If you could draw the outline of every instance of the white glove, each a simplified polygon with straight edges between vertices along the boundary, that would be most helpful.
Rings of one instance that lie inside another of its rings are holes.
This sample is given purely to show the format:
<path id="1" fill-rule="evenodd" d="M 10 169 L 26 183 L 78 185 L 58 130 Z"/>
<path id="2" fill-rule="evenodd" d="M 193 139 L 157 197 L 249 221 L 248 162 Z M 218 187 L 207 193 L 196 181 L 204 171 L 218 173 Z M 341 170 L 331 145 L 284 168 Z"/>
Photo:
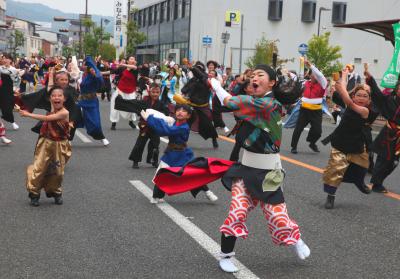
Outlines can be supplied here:
<path id="1" fill-rule="evenodd" d="M 212 78 L 210 81 L 212 88 L 216 91 L 221 88 L 222 88 L 220 81 L 216 80 L 218 79 Z"/>
<path id="2" fill-rule="evenodd" d="M 142 110 L 140 113 L 142 118 L 143 118 L 146 122 L 149 115 L 145 110 Z"/>
<path id="3" fill-rule="evenodd" d="M 212 87 L 214 91 L 215 91 L 218 98 L 221 104 L 224 105 L 224 99 L 231 96 L 229 93 L 224 90 L 221 84 L 217 79 L 213 78 L 210 81 Z"/>

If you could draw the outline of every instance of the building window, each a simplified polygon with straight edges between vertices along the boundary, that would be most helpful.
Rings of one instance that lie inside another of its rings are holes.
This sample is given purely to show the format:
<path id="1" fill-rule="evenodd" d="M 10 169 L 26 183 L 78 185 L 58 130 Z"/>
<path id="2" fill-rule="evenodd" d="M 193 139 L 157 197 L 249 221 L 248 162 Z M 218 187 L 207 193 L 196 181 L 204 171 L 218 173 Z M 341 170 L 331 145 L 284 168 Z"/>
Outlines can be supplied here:
<path id="1" fill-rule="evenodd" d="M 346 21 L 346 17 L 347 3 L 345 2 L 333 2 L 332 11 L 332 23 L 337 24 L 344 24 Z"/>
<path id="2" fill-rule="evenodd" d="M 181 9 L 182 11 L 181 15 L 183 19 L 184 18 L 186 17 L 186 8 L 187 2 L 186 0 L 182 0 L 182 5 Z"/>
<path id="3" fill-rule="evenodd" d="M 165 16 L 165 2 L 162 2 L 160 5 L 160 23 L 164 22 Z"/>
<path id="4" fill-rule="evenodd" d="M 147 13 L 148 13 L 147 9 L 144 9 L 143 12 L 142 27 L 145 27 L 147 23 Z"/>
<path id="5" fill-rule="evenodd" d="M 361 64 L 362 62 L 362 58 L 354 58 L 354 64 Z"/>
<path id="6" fill-rule="evenodd" d="M 154 24 L 157 24 L 159 21 L 159 5 L 155 5 L 154 8 Z"/>
<path id="7" fill-rule="evenodd" d="M 315 22 L 316 12 L 316 1 L 314 0 L 303 0 L 302 7 L 302 21 L 304 22 L 308 22 L 310 23 Z"/>
<path id="8" fill-rule="evenodd" d="M 280 21 L 282 18 L 282 12 L 283 4 L 283 0 L 269 0 L 268 17 L 269 20 L 274 21 Z"/>
<path id="9" fill-rule="evenodd" d="M 142 27 L 142 20 L 143 12 L 141 9 L 138 14 L 138 24 L 139 28 Z"/>
<path id="10" fill-rule="evenodd" d="M 176 0 L 174 2 L 174 18 L 173 16 L 174 20 L 175 20 L 179 18 L 179 2 L 180 1 Z"/>
<path id="11" fill-rule="evenodd" d="M 167 1 L 166 16 L 166 21 L 170 21 L 171 19 L 171 0 L 169 0 Z"/>
<path id="12" fill-rule="evenodd" d="M 149 7 L 148 10 L 148 14 L 149 12 L 148 17 L 148 24 L 150 27 L 153 23 L 153 7 Z"/>

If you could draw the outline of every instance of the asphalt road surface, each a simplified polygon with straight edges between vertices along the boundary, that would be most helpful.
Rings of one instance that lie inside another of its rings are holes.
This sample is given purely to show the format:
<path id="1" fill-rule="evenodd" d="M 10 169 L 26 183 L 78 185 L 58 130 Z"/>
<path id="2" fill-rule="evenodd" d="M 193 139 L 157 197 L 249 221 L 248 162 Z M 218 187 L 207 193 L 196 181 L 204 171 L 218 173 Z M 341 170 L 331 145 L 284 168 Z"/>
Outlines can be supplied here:
<path id="1" fill-rule="evenodd" d="M 230 195 L 218 181 L 209 186 L 220 199 L 213 204 L 201 192 L 196 200 L 188 193 L 166 198 L 166 204 L 155 205 L 148 203 L 155 169 L 143 162 L 138 170 L 132 169 L 128 157 L 139 132 L 130 128 L 126 120 L 121 120 L 116 131 L 110 131 L 109 103 L 102 101 L 101 106 L 102 120 L 104 133 L 111 143 L 107 148 L 88 137 L 83 129 L 73 142 L 73 155 L 67 166 L 64 179 L 64 205 L 57 206 L 43 194 L 38 208 L 31 208 L 25 186 L 25 167 L 32 162 L 37 135 L 29 131 L 36 121 L 16 116 L 20 131 L 6 131 L 13 142 L 10 146 L 0 145 L 0 225 L 0 278 L 174 278 L 400 278 L 400 272 L 400 176 L 397 169 L 387 180 L 386 186 L 394 193 L 388 195 L 376 194 L 365 195 L 359 192 L 354 185 L 344 183 L 338 191 L 334 210 L 326 211 L 323 206 L 326 196 L 323 192 L 320 172 L 328 161 L 329 147 L 320 145 L 321 153 L 313 153 L 305 142 L 306 133 L 301 136 L 298 155 L 289 154 L 292 130 L 284 130 L 282 150 L 283 164 L 287 172 L 284 190 L 290 216 L 297 221 L 301 228 L 302 237 L 311 249 L 311 256 L 305 261 L 299 260 L 291 248 L 274 246 L 267 231 L 266 224 L 259 207 L 250 214 L 248 224 L 250 234 L 247 240 L 237 240 L 236 257 L 240 264 L 241 271 L 235 275 L 225 274 L 219 268 L 215 257 L 219 250 L 219 227 L 227 217 Z M 191 133 L 189 144 L 197 156 L 228 158 L 234 143 L 227 140 L 219 140 L 220 147 L 214 151 L 210 140 L 206 142 L 199 135 Z M 330 133 L 334 126 L 324 122 L 324 135 Z M 225 113 L 226 122 L 233 127 L 233 117 Z M 166 144 L 161 142 L 161 151 Z"/>

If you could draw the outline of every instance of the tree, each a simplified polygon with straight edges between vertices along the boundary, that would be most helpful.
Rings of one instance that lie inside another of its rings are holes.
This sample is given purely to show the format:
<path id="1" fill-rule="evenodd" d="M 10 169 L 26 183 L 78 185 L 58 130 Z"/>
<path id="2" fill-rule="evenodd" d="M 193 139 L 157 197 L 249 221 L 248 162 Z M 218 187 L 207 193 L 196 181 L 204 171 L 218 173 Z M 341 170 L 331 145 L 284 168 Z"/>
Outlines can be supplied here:
<path id="1" fill-rule="evenodd" d="M 315 35 L 309 40 L 308 45 L 309 47 L 307 55 L 308 60 L 314 64 L 325 76 L 329 77 L 335 72 L 340 71 L 344 66 L 338 61 L 342 56 L 340 52 L 342 47 L 338 46 L 333 46 L 329 45 L 330 32 L 327 32 L 319 36 Z"/>
<path id="2" fill-rule="evenodd" d="M 137 23 L 134 21 L 129 21 L 126 25 L 127 45 L 126 49 L 126 53 L 127 55 L 131 55 L 135 54 L 137 45 L 141 44 L 142 43 L 147 39 L 146 35 L 142 32 L 140 32 Z"/>
<path id="3" fill-rule="evenodd" d="M 83 37 L 83 50 L 86 55 L 98 56 L 96 55 L 100 54 L 100 48 L 103 44 L 103 41 L 109 41 L 109 40 L 111 36 L 110 34 L 105 32 L 104 28 L 98 27 L 96 25 L 92 20 L 88 19 L 84 19 L 83 21 L 83 25 L 86 30 L 89 32 L 85 32 L 84 36 Z M 108 49 L 110 49 L 109 46 Z"/>
<path id="4" fill-rule="evenodd" d="M 254 68 L 257 64 L 265 64 L 272 65 L 273 63 L 273 57 L 274 53 L 278 55 L 278 51 L 277 42 L 279 42 L 279 40 L 269 40 L 263 35 L 259 41 L 257 41 L 255 48 L 255 52 L 253 56 L 249 57 L 245 63 L 246 66 L 250 68 Z M 294 60 L 293 58 L 289 59 L 279 58 L 277 55 L 277 63 L 277 67 L 281 66 L 281 65 Z"/>
<path id="5" fill-rule="evenodd" d="M 107 60 L 111 60 L 115 59 L 116 55 L 116 48 L 111 44 L 107 43 L 103 43 L 99 48 L 99 53 L 103 59 Z"/>
<path id="6" fill-rule="evenodd" d="M 24 46 L 25 39 L 24 37 L 24 33 L 18 30 L 14 30 L 14 32 L 12 32 L 8 38 L 8 45 L 12 55 L 15 57 L 17 53 L 17 52 L 21 46 Z"/>

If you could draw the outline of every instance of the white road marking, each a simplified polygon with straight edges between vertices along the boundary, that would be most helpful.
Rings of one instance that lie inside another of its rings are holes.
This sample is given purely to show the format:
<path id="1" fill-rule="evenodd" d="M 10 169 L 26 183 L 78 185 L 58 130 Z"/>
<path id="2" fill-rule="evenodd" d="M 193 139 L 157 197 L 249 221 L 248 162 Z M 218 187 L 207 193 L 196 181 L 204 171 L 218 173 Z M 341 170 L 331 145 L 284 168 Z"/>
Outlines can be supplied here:
<path id="1" fill-rule="evenodd" d="M 218 254 L 220 250 L 220 245 L 217 243 L 199 228 L 178 211 L 166 202 L 164 202 L 155 205 L 165 214 L 180 227 L 202 247 L 208 252 L 216 259 L 218 260 Z M 249 269 L 236 259 L 232 259 L 235 263 L 239 270 L 238 272 L 233 274 L 236 278 L 241 279 L 255 279 L 260 278 L 253 274 Z M 146 185 L 142 181 L 135 180 L 129 182 L 149 200 L 152 198 L 152 190 Z"/>
<path id="2" fill-rule="evenodd" d="M 84 143 L 91 143 L 92 141 L 91 139 L 86 136 L 77 129 L 75 133 L 77 137 L 78 136 Z"/>

